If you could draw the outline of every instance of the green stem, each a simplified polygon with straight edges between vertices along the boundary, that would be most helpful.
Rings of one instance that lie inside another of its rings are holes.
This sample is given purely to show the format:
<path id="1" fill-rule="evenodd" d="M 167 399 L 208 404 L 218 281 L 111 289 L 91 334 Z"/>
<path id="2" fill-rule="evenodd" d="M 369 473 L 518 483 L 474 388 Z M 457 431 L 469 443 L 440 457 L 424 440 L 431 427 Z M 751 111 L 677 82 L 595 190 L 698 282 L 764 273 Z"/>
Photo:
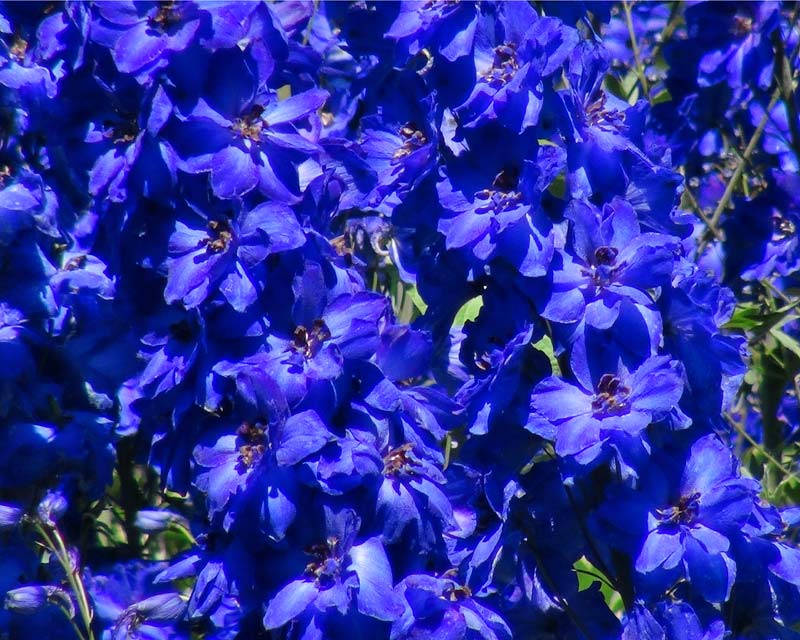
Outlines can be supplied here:
<path id="1" fill-rule="evenodd" d="M 634 58 L 635 67 L 635 71 L 641 85 L 644 95 L 649 102 L 651 102 L 650 90 L 649 83 L 647 82 L 645 69 L 642 62 L 634 27 L 631 7 L 631 3 L 626 0 L 623 0 L 622 4 L 629 35 Z"/>
<path id="2" fill-rule="evenodd" d="M 77 601 L 83 624 L 86 630 L 86 635 L 79 634 L 79 637 L 88 640 L 95 640 L 92 626 L 93 612 L 89 603 L 88 597 L 80 575 L 79 569 L 73 565 L 71 558 L 60 532 L 54 526 L 49 532 L 42 524 L 36 523 L 35 528 L 45 542 L 49 550 L 54 554 L 64 570 L 70 586 Z M 73 625 L 77 631 L 77 626 Z"/>
<path id="3" fill-rule="evenodd" d="M 776 88 L 773 93 L 764 114 L 756 128 L 735 169 L 717 206 L 712 214 L 710 221 L 715 227 L 719 222 L 722 214 L 727 207 L 735 189 L 745 169 L 750 157 L 756 148 L 759 142 L 765 128 L 769 120 L 769 114 L 779 100 L 781 95 L 780 88 Z"/>

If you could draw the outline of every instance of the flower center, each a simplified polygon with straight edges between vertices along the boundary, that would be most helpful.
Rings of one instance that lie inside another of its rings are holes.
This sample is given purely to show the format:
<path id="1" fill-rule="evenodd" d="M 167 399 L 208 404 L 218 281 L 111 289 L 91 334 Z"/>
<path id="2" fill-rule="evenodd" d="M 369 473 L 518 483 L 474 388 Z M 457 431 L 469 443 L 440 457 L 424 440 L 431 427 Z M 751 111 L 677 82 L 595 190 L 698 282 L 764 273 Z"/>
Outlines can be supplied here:
<path id="1" fill-rule="evenodd" d="M 738 37 L 746 36 L 752 32 L 753 26 L 753 20 L 751 17 L 737 14 L 733 19 L 733 23 L 730 30 L 732 34 Z"/>
<path id="2" fill-rule="evenodd" d="M 260 105 L 253 105 L 249 112 L 243 116 L 235 120 L 232 126 L 232 130 L 243 138 L 256 142 L 260 142 L 262 131 L 267 124 L 260 116 L 264 111 L 264 107 Z"/>
<path id="3" fill-rule="evenodd" d="M 471 589 L 466 585 L 454 585 L 446 588 L 443 592 L 442 597 L 451 602 L 458 602 L 470 598 L 472 595 Z"/>
<path id="4" fill-rule="evenodd" d="M 330 330 L 322 319 L 318 319 L 314 321 L 310 330 L 301 324 L 295 329 L 291 346 L 294 351 L 302 354 L 307 359 L 311 358 L 318 353 L 323 343 L 331 338 Z"/>
<path id="5" fill-rule="evenodd" d="M 495 176 L 491 189 L 483 189 L 475 194 L 475 199 L 482 201 L 475 209 L 476 213 L 492 212 L 496 214 L 517 207 L 522 200 L 522 194 L 516 190 L 519 174 L 517 168 L 511 167 L 503 170 Z"/>
<path id="6" fill-rule="evenodd" d="M 245 421 L 238 428 L 236 434 L 243 442 L 238 449 L 238 459 L 237 466 L 242 472 L 256 465 L 262 458 L 266 449 L 267 445 L 266 427 L 260 422 L 252 423 Z"/>
<path id="7" fill-rule="evenodd" d="M 618 249 L 608 246 L 601 246 L 596 249 L 593 255 L 594 260 L 588 269 L 582 269 L 582 274 L 587 277 L 591 278 L 595 286 L 602 287 L 606 286 L 613 282 L 621 265 L 617 265 L 616 260 L 619 253 Z"/>
<path id="8" fill-rule="evenodd" d="M 106 122 L 107 127 L 103 133 L 104 137 L 112 140 L 114 144 L 126 144 L 132 142 L 139 135 L 139 127 L 135 117 L 130 117 L 116 123 Z"/>
<path id="9" fill-rule="evenodd" d="M 83 255 L 76 256 L 69 259 L 64 265 L 63 270 L 68 271 L 72 271 L 80 269 L 84 267 L 87 261 L 87 257 L 84 253 Z"/>
<path id="10" fill-rule="evenodd" d="M 590 126 L 594 126 L 607 131 L 620 129 L 625 119 L 625 114 L 616 110 L 611 110 L 606 107 L 607 95 L 600 91 L 594 99 L 585 106 L 586 121 Z"/>
<path id="11" fill-rule="evenodd" d="M 519 68 L 519 63 L 516 50 L 516 44 L 512 43 L 506 43 L 494 48 L 494 60 L 491 68 L 482 73 L 484 80 L 491 86 L 498 89 L 511 81 Z"/>
<path id="12" fill-rule="evenodd" d="M 331 537 L 323 544 L 314 544 L 305 552 L 314 558 L 307 565 L 305 569 L 305 575 L 314 580 L 317 586 L 321 589 L 327 589 L 334 585 L 341 574 L 342 570 L 342 559 L 339 547 L 339 540 L 335 537 Z"/>
<path id="13" fill-rule="evenodd" d="M 28 42 L 17 34 L 9 48 L 9 56 L 19 63 L 24 62 L 28 47 Z"/>
<path id="14" fill-rule="evenodd" d="M 387 476 L 391 475 L 395 475 L 401 472 L 408 473 L 413 473 L 411 466 L 414 462 L 407 456 L 413 448 L 413 443 L 405 443 L 389 452 L 384 458 L 384 465 L 383 474 Z"/>
<path id="15" fill-rule="evenodd" d="M 232 239 L 232 233 L 228 224 L 226 221 L 210 220 L 207 225 L 210 233 L 200 241 L 199 246 L 205 246 L 208 253 L 220 253 L 226 250 Z"/>
<path id="16" fill-rule="evenodd" d="M 177 3 L 173 0 L 159 2 L 157 11 L 153 16 L 148 19 L 148 25 L 153 28 L 163 32 L 169 28 L 178 24 L 182 21 Z"/>
<path id="17" fill-rule="evenodd" d="M 796 230 L 795 224 L 789 219 L 784 217 L 779 214 L 774 214 L 772 218 L 773 226 L 773 240 L 782 240 L 795 234 Z"/>
<path id="18" fill-rule="evenodd" d="M 428 138 L 417 126 L 414 122 L 408 122 L 399 129 L 399 134 L 403 139 L 403 143 L 394 153 L 392 158 L 394 162 L 409 155 L 423 146 L 428 143 Z"/>
<path id="19" fill-rule="evenodd" d="M 690 524 L 698 514 L 700 505 L 699 504 L 700 493 L 696 492 L 687 496 L 681 496 L 677 504 L 667 508 L 657 510 L 657 516 L 664 522 L 674 524 Z"/>
<path id="20" fill-rule="evenodd" d="M 619 378 L 611 374 L 604 374 L 601 378 L 598 384 L 597 391 L 592 401 L 592 409 L 595 414 L 609 414 L 618 413 L 625 408 L 631 390 L 621 382 Z"/>

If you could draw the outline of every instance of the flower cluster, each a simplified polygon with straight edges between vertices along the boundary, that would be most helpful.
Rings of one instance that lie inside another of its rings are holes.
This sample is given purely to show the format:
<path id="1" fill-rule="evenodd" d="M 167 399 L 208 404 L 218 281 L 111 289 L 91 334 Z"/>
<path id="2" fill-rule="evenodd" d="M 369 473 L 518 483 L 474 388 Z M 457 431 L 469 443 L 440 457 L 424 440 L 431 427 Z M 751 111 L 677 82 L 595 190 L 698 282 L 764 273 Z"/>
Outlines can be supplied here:
<path id="1" fill-rule="evenodd" d="M 800 332 L 797 315 L 800 136 L 797 9 L 776 3 L 449 2 L 120 2 L 10 3 L 0 7 L 0 136 L 0 429 L 7 443 L 0 454 L 0 638 L 297 638 L 673 640 L 800 638 L 800 552 L 793 543 L 800 517 L 790 504 L 800 492 L 784 454 L 796 435 Z"/>

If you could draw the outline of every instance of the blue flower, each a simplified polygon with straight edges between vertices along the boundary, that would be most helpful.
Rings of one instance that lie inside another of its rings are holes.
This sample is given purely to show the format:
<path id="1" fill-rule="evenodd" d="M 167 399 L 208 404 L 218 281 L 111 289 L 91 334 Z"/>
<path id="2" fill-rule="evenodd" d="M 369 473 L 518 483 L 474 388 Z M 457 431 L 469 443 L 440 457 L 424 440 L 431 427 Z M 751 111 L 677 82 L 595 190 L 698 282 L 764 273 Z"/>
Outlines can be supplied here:
<path id="1" fill-rule="evenodd" d="M 407 576 L 399 583 L 396 590 L 404 599 L 404 613 L 392 625 L 391 640 L 401 640 L 426 637 L 453 640 L 500 640 L 512 638 L 511 631 L 502 617 L 473 597 L 469 588 L 450 578 L 419 574 Z"/>
<path id="2" fill-rule="evenodd" d="M 194 229 L 179 221 L 175 224 L 175 231 L 170 238 L 168 267 L 169 273 L 167 285 L 164 291 L 165 300 L 170 303 L 180 300 L 188 308 L 198 307 L 218 287 L 223 296 L 236 311 L 243 312 L 256 301 L 262 285 L 254 270 L 270 255 L 298 248 L 305 243 L 305 236 L 291 209 L 278 203 L 264 203 L 242 213 L 234 219 L 221 217 L 208 220 L 205 229 Z"/>
<path id="3" fill-rule="evenodd" d="M 616 199 L 599 210 L 589 203 L 574 201 L 566 214 L 573 224 L 573 255 L 565 252 L 559 254 L 561 262 L 553 271 L 552 287 L 548 292 L 549 297 L 541 312 L 543 317 L 557 322 L 568 323 L 583 319 L 587 325 L 599 329 L 608 329 L 616 322 L 623 302 L 629 302 L 638 307 L 646 319 L 646 309 L 654 306 L 654 300 L 648 290 L 669 284 L 679 246 L 678 238 L 656 233 L 641 233 L 637 217 L 632 207 L 623 200 Z"/>
<path id="4" fill-rule="evenodd" d="M 278 422 L 243 421 L 233 433 L 219 437 L 213 446 L 198 445 L 194 454 L 196 462 L 209 470 L 198 474 L 195 484 L 207 497 L 211 517 L 226 509 L 228 502 L 240 492 L 247 492 L 251 487 L 259 492 L 264 503 L 262 514 L 265 526 L 281 538 L 296 516 L 297 508 L 296 504 L 297 482 L 292 475 L 281 471 L 280 467 L 291 467 L 317 452 L 334 438 L 316 413 L 310 410 L 296 414 Z M 225 529 L 231 525 L 231 515 L 224 519 Z"/>
<path id="5" fill-rule="evenodd" d="M 226 199 L 240 198 L 256 188 L 278 202 L 293 203 L 299 201 L 299 186 L 296 165 L 318 151 L 318 146 L 297 128 L 316 116 L 315 112 L 326 102 L 328 94 L 324 90 L 312 89 L 281 100 L 275 92 L 260 91 L 252 60 L 241 54 L 225 52 L 212 57 L 208 72 L 209 77 L 224 78 L 223 82 L 210 87 L 187 117 L 168 134 L 178 152 L 180 169 L 192 173 L 210 172 L 211 187 L 216 196 Z"/>
<path id="6" fill-rule="evenodd" d="M 664 419 L 676 410 L 683 391 L 683 384 L 677 363 L 666 357 L 655 357 L 649 359 L 633 372 L 629 372 L 622 366 L 618 372 L 604 374 L 598 378 L 592 391 L 573 385 L 558 377 L 553 376 L 539 383 L 533 391 L 531 406 L 535 413 L 549 421 L 556 428 L 555 439 L 557 454 L 567 456 L 575 456 L 580 463 L 592 462 L 599 454 L 605 442 L 614 441 L 615 431 L 637 438 L 650 424 Z M 541 430 L 534 415 L 529 427 L 536 433 Z"/>
<path id="7" fill-rule="evenodd" d="M 308 552 L 310 558 L 302 577 L 291 582 L 279 590 L 266 604 L 264 618 L 264 627 L 269 630 L 282 628 L 289 624 L 289 633 L 292 637 L 306 625 L 308 617 L 315 619 L 314 626 L 324 626 L 324 619 L 330 612 L 349 613 L 352 604 L 361 615 L 384 621 L 393 621 L 402 613 L 403 609 L 398 597 L 394 592 L 391 568 L 382 543 L 378 537 L 368 538 L 359 544 L 353 544 L 353 539 L 329 537 L 325 542 L 314 546 Z"/>
<path id="8" fill-rule="evenodd" d="M 466 127 L 475 127 L 495 119 L 516 133 L 537 124 L 542 105 L 546 79 L 555 74 L 566 60 L 578 41 L 578 32 L 555 18 L 539 17 L 529 5 L 521 3 L 504 3 L 497 6 L 498 16 L 482 16 L 478 22 L 475 50 L 476 81 L 471 94 L 457 110 L 461 124 Z"/>
<path id="9" fill-rule="evenodd" d="M 645 575 L 656 570 L 690 578 L 694 590 L 710 602 L 722 602 L 728 599 L 736 576 L 736 565 L 729 552 L 731 544 L 729 537 L 740 530 L 754 509 L 754 499 L 759 488 L 757 481 L 738 477 L 736 461 L 727 446 L 713 434 L 698 439 L 691 448 L 678 486 L 658 496 L 654 495 L 657 507 L 649 512 L 647 518 L 647 535 L 635 561 L 635 570 Z"/>
<path id="10" fill-rule="evenodd" d="M 118 69 L 124 73 L 135 74 L 138 80 L 144 83 L 151 80 L 156 71 L 168 64 L 170 55 L 187 49 L 201 30 L 207 14 L 201 6 L 192 2 L 180 3 L 168 3 L 123 1 L 99 3 L 96 7 L 97 16 L 92 26 L 91 36 L 94 41 L 110 48 Z"/>
<path id="11" fill-rule="evenodd" d="M 473 2 L 455 3 L 438 0 L 431 2 L 420 0 L 402 0 L 398 16 L 386 32 L 385 36 L 398 41 L 407 54 L 413 56 L 425 50 L 431 55 L 440 55 L 451 62 L 471 52 L 478 18 L 478 7 Z"/>

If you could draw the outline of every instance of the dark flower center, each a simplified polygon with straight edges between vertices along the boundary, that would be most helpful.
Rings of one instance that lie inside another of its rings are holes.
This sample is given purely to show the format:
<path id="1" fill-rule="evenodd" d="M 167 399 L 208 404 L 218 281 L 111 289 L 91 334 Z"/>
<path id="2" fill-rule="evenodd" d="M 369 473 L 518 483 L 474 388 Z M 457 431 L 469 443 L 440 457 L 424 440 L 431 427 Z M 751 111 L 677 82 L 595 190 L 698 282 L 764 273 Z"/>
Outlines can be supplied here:
<path id="1" fill-rule="evenodd" d="M 210 220 L 207 225 L 209 232 L 208 236 L 200 241 L 200 246 L 205 246 L 208 253 L 220 253 L 226 250 L 232 239 L 232 233 L 227 222 L 218 220 Z"/>
<path id="2" fill-rule="evenodd" d="M 162 31 L 162 32 L 180 23 L 181 21 L 180 11 L 178 5 L 175 1 L 169 1 L 159 2 L 158 8 L 155 14 L 148 19 L 148 25 L 152 28 Z"/>
<path id="3" fill-rule="evenodd" d="M 264 111 L 264 107 L 260 105 L 253 105 L 249 112 L 234 121 L 232 126 L 232 130 L 242 137 L 255 142 L 260 142 L 262 130 L 268 125 L 261 117 Z"/>
<path id="4" fill-rule="evenodd" d="M 485 81 L 491 86 L 498 89 L 511 81 L 519 68 L 519 62 L 517 56 L 516 47 L 516 43 L 506 43 L 494 48 L 494 60 L 491 68 L 482 73 Z"/>
<path id="5" fill-rule="evenodd" d="M 795 224 L 789 219 L 784 217 L 779 214 L 775 214 L 772 218 L 773 226 L 773 240 L 782 240 L 795 234 L 796 230 Z"/>
<path id="6" fill-rule="evenodd" d="M 696 492 L 690 495 L 681 497 L 676 504 L 665 509 L 661 509 L 657 510 L 657 516 L 664 522 L 672 524 L 683 524 L 688 525 L 695 519 L 699 512 L 699 506 L 700 493 Z"/>
<path id="7" fill-rule="evenodd" d="M 483 189 L 475 194 L 475 199 L 482 201 L 475 209 L 476 213 L 492 212 L 496 214 L 517 207 L 522 200 L 522 194 L 517 189 L 519 171 L 515 166 L 503 170 L 495 176 L 491 189 Z"/>
<path id="8" fill-rule="evenodd" d="M 595 260 L 598 265 L 613 265 L 619 252 L 615 247 L 603 246 L 596 249 L 594 253 Z"/>
<path id="9" fill-rule="evenodd" d="M 259 422 L 252 423 L 245 420 L 238 428 L 236 434 L 243 442 L 238 449 L 238 461 L 237 465 L 241 471 L 251 468 L 259 462 L 263 456 L 267 446 L 266 426 Z"/>
<path id="10" fill-rule="evenodd" d="M 76 256 L 68 260 L 64 265 L 63 269 L 66 271 L 72 271 L 80 269 L 84 267 L 87 261 L 87 257 L 84 253 L 84 255 Z"/>
<path id="11" fill-rule="evenodd" d="M 146 617 L 144 613 L 132 607 L 123 613 L 120 619 L 114 627 L 115 631 L 124 627 L 126 632 L 126 637 L 134 637 L 139 629 L 146 619 Z"/>
<path id="12" fill-rule="evenodd" d="M 418 127 L 414 122 L 408 122 L 399 129 L 399 134 L 403 139 L 402 145 L 393 153 L 393 161 L 399 160 L 409 155 L 423 146 L 428 143 L 428 137 Z"/>
<path id="13" fill-rule="evenodd" d="M 598 384 L 597 391 L 592 401 L 592 409 L 595 414 L 607 414 L 618 413 L 625 407 L 631 390 L 626 386 L 622 382 L 619 378 L 611 374 L 604 374 L 601 378 Z"/>
<path id="14" fill-rule="evenodd" d="M 601 246 L 595 250 L 593 256 L 594 260 L 588 269 L 584 269 L 582 272 L 584 276 L 590 277 L 596 286 L 601 287 L 605 286 L 613 282 L 616 277 L 620 267 L 616 262 L 619 252 L 615 247 L 607 246 Z"/>
<path id="15" fill-rule="evenodd" d="M 616 110 L 611 110 L 606 107 L 607 95 L 603 92 L 599 92 L 594 99 L 589 102 L 585 107 L 586 121 L 590 126 L 594 126 L 607 131 L 615 129 L 619 130 L 625 119 L 625 114 Z"/>
<path id="16" fill-rule="evenodd" d="M 17 34 L 13 40 L 8 52 L 10 57 L 19 63 L 24 62 L 28 47 L 28 42 Z"/>
<path id="17" fill-rule="evenodd" d="M 730 30 L 733 35 L 740 37 L 748 35 L 752 32 L 753 26 L 753 20 L 751 17 L 737 14 L 733 19 L 733 23 Z"/>
<path id="18" fill-rule="evenodd" d="M 114 144 L 126 144 L 132 142 L 138 135 L 140 131 L 136 118 L 132 116 L 123 119 L 116 123 L 106 122 L 106 128 L 103 134 L 104 137 L 112 140 Z"/>
<path id="19" fill-rule="evenodd" d="M 384 457 L 384 467 L 383 471 L 384 475 L 395 475 L 402 472 L 407 473 L 413 473 L 411 466 L 414 462 L 407 456 L 413 448 L 413 443 L 406 443 L 392 450 Z"/>
<path id="20" fill-rule="evenodd" d="M 307 565 L 305 569 L 305 575 L 314 580 L 317 586 L 323 590 L 334 586 L 342 571 L 342 556 L 340 552 L 338 539 L 330 536 L 324 544 L 315 544 L 305 551 L 314 558 Z"/>
<path id="21" fill-rule="evenodd" d="M 471 589 L 466 585 L 454 585 L 446 588 L 443 592 L 442 597 L 451 602 L 457 602 L 465 600 L 471 597 L 472 595 Z"/>
<path id="22" fill-rule="evenodd" d="M 311 358 L 318 353 L 323 343 L 331 338 L 330 330 L 322 319 L 318 319 L 314 321 L 310 330 L 301 325 L 296 328 L 293 335 L 292 348 L 295 352 L 301 353 L 306 359 Z"/>

